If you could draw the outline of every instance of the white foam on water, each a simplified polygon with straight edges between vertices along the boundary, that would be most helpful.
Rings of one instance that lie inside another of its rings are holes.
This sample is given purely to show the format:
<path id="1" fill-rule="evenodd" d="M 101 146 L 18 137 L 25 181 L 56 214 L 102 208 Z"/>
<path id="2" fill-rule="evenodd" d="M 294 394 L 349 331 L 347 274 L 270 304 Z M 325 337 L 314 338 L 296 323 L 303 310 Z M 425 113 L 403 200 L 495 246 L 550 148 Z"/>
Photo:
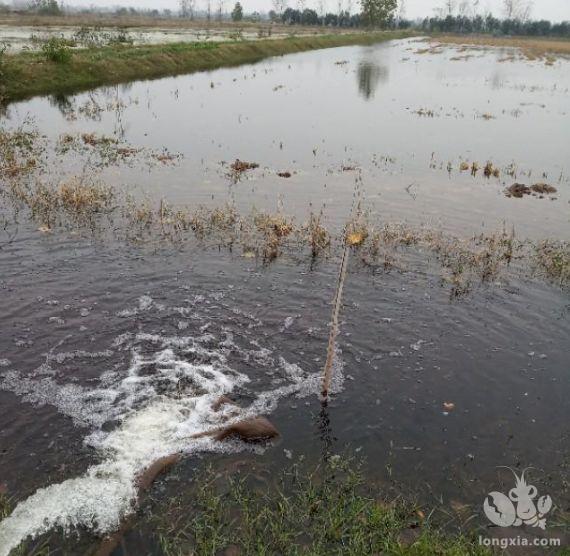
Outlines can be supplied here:
<path id="1" fill-rule="evenodd" d="M 117 316 L 124 317 L 130 317 L 142 313 L 149 311 L 153 306 L 158 310 L 163 310 L 164 306 L 156 303 L 153 298 L 147 295 L 142 295 L 138 300 L 138 306 L 134 308 L 128 309 L 123 310 L 117 313 Z"/>
<path id="2" fill-rule="evenodd" d="M 6 556 L 26 538 L 40 535 L 55 527 L 60 527 L 66 532 L 74 527 L 81 526 L 101 533 L 117 530 L 124 516 L 132 511 L 137 493 L 136 483 L 137 477 L 144 469 L 161 457 L 181 452 L 189 454 L 195 451 L 222 450 L 224 446 L 209 439 L 188 439 L 189 435 L 223 424 L 212 418 L 211 405 L 218 394 L 177 401 L 173 400 L 163 400 L 155 402 L 126 419 L 119 428 L 109 434 L 97 433 L 90 437 L 90 443 L 108 457 L 103 462 L 88 469 L 85 475 L 43 488 L 18 505 L 11 515 L 0 523 L 0 555 Z"/>
<path id="3" fill-rule="evenodd" d="M 137 477 L 158 458 L 176 453 L 189 454 L 206 451 L 234 451 L 243 448 L 239 443 L 217 442 L 207 437 L 196 439 L 193 435 L 218 428 L 248 417 L 271 413 L 282 398 L 294 395 L 301 397 L 317 394 L 321 386 L 320 372 L 311 374 L 279 357 L 279 365 L 283 378 L 275 389 L 258 394 L 249 407 L 241 408 L 228 420 L 226 411 L 212 411 L 212 404 L 221 394 L 228 394 L 249 382 L 249 378 L 227 366 L 226 354 L 230 351 L 239 352 L 243 360 L 252 359 L 271 365 L 270 351 L 253 342 L 257 350 L 239 349 L 230 335 L 218 343 L 212 335 L 172 337 L 141 333 L 133 336 L 123 335 L 114 342 L 114 346 L 132 350 L 131 364 L 125 372 L 103 371 L 98 387 L 90 389 L 76 384 L 58 384 L 56 372 L 44 364 L 28 377 L 11 370 L 2 374 L 0 388 L 14 392 L 30 403 L 52 405 L 79 425 L 89 427 L 91 431 L 84 441 L 101 456 L 101 462 L 90 467 L 84 475 L 42 488 L 18 505 L 9 517 L 0 522 L 0 556 L 6 556 L 27 538 L 34 538 L 58 526 L 65 532 L 80 526 L 101 534 L 116 530 L 126 515 L 133 511 L 137 495 Z M 342 355 L 337 351 L 331 391 L 338 392 L 342 387 Z M 109 433 L 100 428 L 109 421 L 116 421 L 117 427 Z M 143 355 L 139 343 L 152 346 L 152 355 Z M 66 353 L 63 357 L 51 356 L 50 361 L 64 361 L 69 359 Z M 74 352 L 74 357 L 91 357 L 88 353 Z M 193 358 L 208 363 L 189 362 Z"/>
<path id="4" fill-rule="evenodd" d="M 58 385 L 52 377 L 29 378 L 12 371 L 5 374 L 0 386 L 22 396 L 24 400 L 36 404 L 52 404 L 79 424 L 97 427 L 85 440 L 104 458 L 102 462 L 89 468 L 85 475 L 43 488 L 18 505 L 11 515 L 0 523 L 0 555 L 5 556 L 28 537 L 35 537 L 57 526 L 68 532 L 73 527 L 82 526 L 102 533 L 116 529 L 121 521 L 132 509 L 136 496 L 136 477 L 157 459 L 174 453 L 228 449 L 228 445 L 223 445 L 206 438 L 192 440 L 191 435 L 222 426 L 224 414 L 212 411 L 211 405 L 220 395 L 231 393 L 234 388 L 249 381 L 246 376 L 212 364 L 192 364 L 178 357 L 168 346 L 147 359 L 135 351 L 131 365 L 123 379 L 113 387 L 89 390 L 76 385 Z M 182 378 L 186 384 L 183 395 L 160 394 L 161 389 L 168 391 L 168 383 L 179 384 Z M 99 427 L 113 417 L 121 422 L 116 429 L 106 434 Z M 143 371 L 152 364 L 155 373 L 145 376 Z M 189 339 L 177 339 L 182 344 L 192 345 Z M 163 338 L 161 344 L 169 344 L 173 339 Z"/>
<path id="5" fill-rule="evenodd" d="M 47 362 L 52 360 L 60 364 L 68 360 L 71 360 L 79 358 L 89 358 L 93 359 L 109 357 L 113 355 L 113 351 L 107 350 L 100 352 L 90 352 L 83 350 L 76 350 L 72 352 L 62 352 L 55 354 L 50 353 L 47 357 Z"/>

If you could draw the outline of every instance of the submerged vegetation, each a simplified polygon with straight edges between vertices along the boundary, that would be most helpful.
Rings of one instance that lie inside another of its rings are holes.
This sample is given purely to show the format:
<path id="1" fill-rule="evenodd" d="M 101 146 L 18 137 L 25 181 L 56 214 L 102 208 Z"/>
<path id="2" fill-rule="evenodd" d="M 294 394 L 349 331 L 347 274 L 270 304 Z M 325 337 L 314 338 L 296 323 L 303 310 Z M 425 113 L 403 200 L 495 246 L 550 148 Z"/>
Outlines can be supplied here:
<path id="1" fill-rule="evenodd" d="M 551 279 L 559 281 L 560 284 L 566 284 L 570 283 L 570 245 L 566 242 L 546 240 L 538 244 L 535 251 L 538 265 Z"/>
<path id="2" fill-rule="evenodd" d="M 74 134 L 64 133 L 59 138 L 56 145 L 56 153 L 61 154 L 73 153 L 78 154 L 91 154 L 91 164 L 96 167 L 104 167 L 121 163 L 145 162 L 150 165 L 159 163 L 163 165 L 176 162 L 183 157 L 179 154 L 171 153 L 164 149 L 160 151 L 135 147 L 120 141 L 115 137 L 93 133 L 86 133 Z"/>
<path id="3" fill-rule="evenodd" d="M 299 223 L 285 213 L 281 201 L 277 211 L 260 210 L 254 207 L 248 212 L 240 212 L 233 202 L 220 206 L 175 206 L 163 199 L 156 201 L 138 197 L 84 176 L 71 176 L 57 180 L 41 178 L 39 172 L 46 163 L 42 158 L 44 140 L 36 131 L 17 130 L 0 132 L 0 177 L 4 184 L 0 191 L 0 197 L 4 200 L 3 229 L 10 242 L 14 236 L 10 229 L 22 213 L 32 220 L 44 234 L 60 228 L 104 236 L 111 234 L 117 239 L 140 244 L 163 242 L 183 243 L 193 240 L 204 247 L 215 246 L 226 248 L 247 258 L 256 258 L 267 264 L 285 254 L 295 257 L 305 252 L 311 259 L 338 254 L 347 244 L 361 265 L 373 271 L 407 271 L 426 272 L 433 258 L 437 263 L 443 284 L 448 284 L 455 297 L 469 292 L 476 283 L 492 283 L 507 277 L 514 268 L 529 270 L 564 287 L 570 284 L 570 243 L 549 241 L 541 244 L 517 239 L 514 231 L 503 230 L 462 239 L 443 232 L 431 226 L 411 226 L 405 223 L 386 222 L 372 216 L 372 211 L 358 203 L 358 211 L 349 219 L 343 231 L 326 226 L 324 207 L 317 211 L 310 207 L 306 219 Z M 102 149 L 101 158 L 116 163 L 138 151 L 109 137 L 83 133 L 77 136 L 61 136 L 58 148 L 85 148 Z M 238 180 L 241 174 L 257 167 L 256 163 L 237 160 L 230 166 L 229 179 Z M 528 191 L 538 195 L 553 193 L 553 188 L 545 184 L 536 184 Z M 173 156 L 150 154 L 154 158 L 171 160 Z M 489 162 L 484 173 L 491 175 L 494 168 Z M 356 190 L 360 190 L 361 178 L 359 174 L 356 179 Z"/>
<path id="4" fill-rule="evenodd" d="M 201 206 L 194 209 L 173 207 L 163 200 L 157 205 L 122 194 L 103 184 L 86 184 L 74 179 L 55 186 L 39 183 L 32 188 L 15 183 L 3 194 L 12 201 L 18 212 L 25 208 L 28 215 L 38 226 L 39 232 L 50 233 L 59 227 L 100 234 L 108 227 L 125 240 L 139 244 L 162 242 L 186 242 L 193 238 L 205 247 L 220 246 L 248 258 L 256 258 L 267 264 L 285 254 L 295 257 L 305 252 L 312 258 L 334 255 L 345 240 L 344 233 L 336 234 L 321 224 L 322 213 L 310 212 L 306 222 L 299 224 L 280 212 L 270 213 L 254 209 L 242 215 L 231 205 L 213 208 Z M 373 224 L 366 221 L 360 232 L 349 235 L 346 242 L 354 252 L 357 262 L 374 271 L 426 272 L 429 260 L 419 263 L 410 262 L 406 254 L 432 254 L 441 270 L 442 284 L 450 285 L 453 297 L 468 293 L 476 283 L 491 283 L 507 277 L 512 264 L 518 262 L 517 268 L 528 268 L 531 261 L 534 272 L 565 287 L 570 283 L 570 243 L 561 241 L 537 244 L 516 239 L 513 232 L 500 231 L 463 240 L 430 228 L 420 228 L 399 224 Z"/>
<path id="5" fill-rule="evenodd" d="M 285 254 L 295 257 L 305 253 L 312 259 L 338 255 L 346 246 L 354 252 L 356 262 L 373 271 L 407 271 L 426 272 L 432 259 L 437 262 L 442 283 L 449 285 L 454 296 L 466 294 L 477 283 L 492 283 L 507 277 L 510 270 L 527 269 L 566 288 L 570 283 L 570 243 L 566 241 L 537 243 L 517 239 L 514 231 L 500 230 L 467 238 L 458 238 L 431 226 L 412 226 L 405 223 L 387 222 L 373 216 L 370 207 L 361 206 L 361 175 L 357 174 L 355 192 L 359 192 L 358 209 L 347 222 L 343 230 L 327 227 L 324 206 L 318 211 L 311 206 L 305 219 L 299 222 L 285 213 L 281 200 L 276 211 L 260 210 L 254 207 L 248 212 L 240 212 L 233 201 L 221 206 L 174 206 L 164 199 L 154 200 L 139 197 L 84 176 L 70 176 L 60 179 L 43 179 L 45 139 L 36 132 L 21 129 L 0 132 L 0 197 L 3 201 L 3 232 L 12 242 L 18 218 L 23 214 L 37 224 L 39 232 L 48 233 L 61 229 L 105 236 L 111 234 L 114 238 L 142 245 L 163 242 L 182 244 L 192 240 L 205 247 L 218 246 L 247 258 L 255 258 L 266 264 Z M 103 164 L 118 163 L 141 152 L 110 137 L 84 133 L 79 135 L 62 135 L 58 142 L 58 153 L 70 149 L 95 149 Z M 256 168 L 259 164 L 237 160 L 230 165 L 229 179 L 235 182 L 246 172 Z M 527 191 L 536 195 L 551 195 L 556 189 L 546 184 L 535 184 Z M 175 159 L 174 155 L 150 153 L 150 159 L 163 164 Z M 494 174 L 494 166 L 489 162 L 484 170 L 485 176 Z M 473 171 L 474 164 L 464 167 Z"/>
<path id="6" fill-rule="evenodd" d="M 43 151 L 43 145 L 39 134 L 35 131 L 26 131 L 23 128 L 10 132 L 0 129 L 0 178 L 15 178 L 23 174 L 29 173 L 37 166 L 39 157 Z"/>

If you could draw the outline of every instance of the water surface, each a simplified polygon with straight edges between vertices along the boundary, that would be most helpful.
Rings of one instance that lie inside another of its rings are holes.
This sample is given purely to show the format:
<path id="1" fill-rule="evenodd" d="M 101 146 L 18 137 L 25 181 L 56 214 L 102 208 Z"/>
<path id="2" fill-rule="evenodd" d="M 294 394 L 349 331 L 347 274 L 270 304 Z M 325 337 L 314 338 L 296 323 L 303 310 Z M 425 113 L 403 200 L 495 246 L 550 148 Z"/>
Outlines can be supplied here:
<path id="1" fill-rule="evenodd" d="M 430 224 L 463 237 L 507 226 L 523 237 L 569 239 L 569 62 L 499 62 L 505 52 L 479 49 L 472 58 L 453 61 L 455 49 L 419 55 L 420 42 L 400 41 L 369 47 L 338 48 L 271 59 L 256 65 L 146 82 L 64 98 L 41 98 L 10 106 L 1 124 L 11 129 L 31 120 L 53 146 L 63 132 L 109 134 L 137 147 L 182 154 L 176 164 L 148 164 L 137 160 L 95 167 L 96 154 L 89 148 L 63 155 L 50 151 L 51 163 L 43 179 L 57 179 L 87 170 L 109 184 L 177 204 L 217 206 L 229 201 L 244 209 L 278 207 L 302 220 L 309 205 L 324 210 L 330 225 L 342 226 L 351 208 L 355 180 L 361 176 L 364 200 L 375 220 Z M 19 501 L 52 484 L 50 503 L 34 497 L 13 522 L 25 532 L 41 532 L 44 515 L 64 526 L 76 523 L 93 527 L 93 513 L 109 526 L 130 501 L 133 475 L 156 457 L 174 448 L 186 452 L 188 468 L 221 447 L 189 440 L 189 435 L 217 422 L 204 404 L 222 392 L 230 392 L 247 414 L 268 413 L 282 433 L 281 441 L 258 455 L 270 467 L 282 467 L 301 455 L 317 461 L 322 448 L 319 430 L 318 374 L 323 366 L 337 265 L 334 257 L 316 262 L 285 258 L 271 265 L 212 249 L 134 246 L 108 240 L 79 238 L 71 233 L 40 234 L 35 226 L 22 223 L 15 241 L 0 248 L 0 460 L 2 483 Z M 496 487 L 496 466 L 536 467 L 536 482 L 562 507 L 567 507 L 570 303 L 566 291 L 537 279 L 514 277 L 478 287 L 468 297 L 454 301 L 431 264 L 413 272 L 372 270 L 353 260 L 350 266 L 339 339 L 336 392 L 329 409 L 335 451 L 347 448 L 365 458 L 368 476 L 386 487 L 421 493 L 422 500 L 469 503 L 477 515 L 485 494 Z M 529 184 L 546 181 L 559 190 L 552 198 L 506 198 L 503 190 L 515 180 Z M 109 493 L 108 508 L 94 502 L 92 469 L 110 474 L 117 488 Z M 461 161 L 491 162 L 502 170 L 498 178 L 459 171 Z M 236 183 L 227 178 L 228 164 L 237 158 L 261 164 Z M 80 479 L 76 501 L 67 504 L 68 480 Z M 0 538 L 15 538 L 13 529 L 0 526 Z M 223 452 L 239 452 L 244 446 L 230 443 Z M 505 174 L 514 162 L 516 177 Z M 276 176 L 290 170 L 291 179 Z"/>

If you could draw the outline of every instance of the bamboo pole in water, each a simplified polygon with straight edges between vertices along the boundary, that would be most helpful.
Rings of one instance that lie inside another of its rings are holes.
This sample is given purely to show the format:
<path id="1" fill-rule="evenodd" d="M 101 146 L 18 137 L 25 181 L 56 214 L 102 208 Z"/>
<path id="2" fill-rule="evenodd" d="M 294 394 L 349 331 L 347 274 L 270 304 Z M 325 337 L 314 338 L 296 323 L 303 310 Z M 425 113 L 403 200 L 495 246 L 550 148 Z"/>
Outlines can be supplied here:
<path id="1" fill-rule="evenodd" d="M 343 288 L 347 270 L 350 248 L 349 242 L 345 240 L 345 244 L 338 277 L 333 307 L 330 332 L 327 350 L 327 357 L 323 373 L 323 379 L 321 396 L 321 400 L 324 404 L 328 401 L 330 385 L 332 377 L 332 370 L 335 354 L 335 344 L 339 329 L 339 316 L 342 299 Z"/>

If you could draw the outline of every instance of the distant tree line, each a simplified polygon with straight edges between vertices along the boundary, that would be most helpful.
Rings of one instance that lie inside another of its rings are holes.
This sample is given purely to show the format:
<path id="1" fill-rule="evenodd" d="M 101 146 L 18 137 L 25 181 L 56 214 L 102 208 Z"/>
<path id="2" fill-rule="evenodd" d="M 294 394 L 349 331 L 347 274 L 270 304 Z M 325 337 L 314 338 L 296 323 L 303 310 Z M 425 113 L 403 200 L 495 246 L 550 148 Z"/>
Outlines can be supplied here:
<path id="1" fill-rule="evenodd" d="M 413 25 L 427 33 L 437 32 L 466 34 L 470 33 L 500 35 L 545 36 L 570 37 L 570 21 L 555 23 L 545 20 L 499 19 L 490 14 L 485 16 L 477 15 L 472 17 L 457 15 L 448 15 L 444 17 L 436 17 L 426 18 L 418 25 Z"/>
<path id="2" fill-rule="evenodd" d="M 323 26 L 338 27 L 359 27 L 363 25 L 361 14 L 351 14 L 347 11 L 342 11 L 338 14 L 334 13 L 327 13 L 320 16 L 315 9 L 306 8 L 302 11 L 294 8 L 288 8 L 279 16 L 273 11 L 268 14 L 273 21 L 279 21 L 286 24 L 295 25 Z"/>
<path id="3" fill-rule="evenodd" d="M 481 15 L 479 7 L 481 0 L 442 0 L 440 7 L 435 10 L 436 15 L 422 20 L 410 20 L 405 17 L 405 0 L 354 0 L 354 5 L 359 7 L 357 13 L 352 9 L 353 0 L 338 0 L 336 12 L 326 12 L 324 0 L 317 2 L 318 9 L 306 8 L 306 0 L 296 0 L 296 8 L 288 6 L 288 0 L 272 0 L 272 8 L 267 15 L 271 21 L 288 25 L 300 25 L 347 28 L 361 27 L 391 29 L 415 29 L 427 33 L 490 34 L 500 36 L 516 35 L 540 37 L 570 37 L 570 21 L 555 23 L 545 20 L 530 20 L 533 2 L 529 0 L 502 0 L 504 18 L 500 19 L 489 13 Z M 193 19 L 198 16 L 220 20 L 224 18 L 226 0 L 178 0 L 179 11 L 151 9 L 147 10 L 122 7 L 116 8 L 115 14 L 125 16 L 144 15 L 152 17 L 180 17 Z M 14 4 L 24 4 L 28 10 L 44 15 L 60 15 L 64 12 L 61 3 L 56 0 L 16 0 Z M 241 3 L 237 1 L 228 15 L 235 22 L 246 20 L 260 21 L 264 18 L 260 13 L 245 14 Z M 8 7 L 0 0 L 0 11 Z M 81 11 L 99 11 L 92 8 Z M 199 4 L 205 9 L 197 10 Z"/>
<path id="4" fill-rule="evenodd" d="M 57 0 L 32 0 L 29 5 L 29 10 L 42 15 L 50 15 L 54 16 L 63 14 L 63 10 L 61 5 L 59 4 Z"/>
<path id="5" fill-rule="evenodd" d="M 417 29 L 427 33 L 439 32 L 443 33 L 507 35 L 514 35 L 544 37 L 570 37 L 570 21 L 555 23 L 545 20 L 498 19 L 491 14 L 474 16 L 454 15 L 428 17 L 420 21 L 414 21 L 396 16 L 392 13 L 378 21 L 377 27 L 392 29 Z M 351 15 L 346 11 L 339 14 L 331 13 L 320 15 L 314 10 L 306 9 L 302 12 L 292 8 L 286 8 L 278 19 L 284 24 L 341 27 L 365 27 L 371 25 L 362 14 L 355 14 Z"/>

